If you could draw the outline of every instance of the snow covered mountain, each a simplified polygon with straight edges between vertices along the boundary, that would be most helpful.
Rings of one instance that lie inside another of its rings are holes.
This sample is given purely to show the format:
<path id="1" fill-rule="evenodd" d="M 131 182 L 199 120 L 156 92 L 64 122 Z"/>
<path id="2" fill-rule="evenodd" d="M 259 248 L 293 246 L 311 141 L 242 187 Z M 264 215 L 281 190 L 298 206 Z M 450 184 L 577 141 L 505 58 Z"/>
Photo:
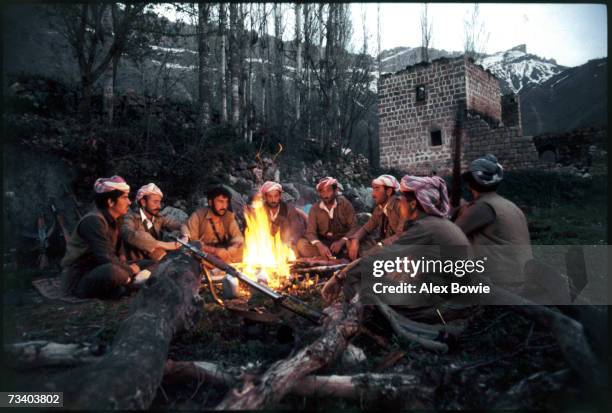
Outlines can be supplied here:
<path id="1" fill-rule="evenodd" d="M 545 59 L 527 52 L 525 44 L 523 44 L 506 51 L 498 52 L 491 55 L 486 55 L 477 62 L 500 78 L 503 95 L 510 92 L 518 93 L 523 92 L 536 85 L 540 84 L 568 68 L 557 64 L 554 59 Z M 422 61 L 422 52 L 420 47 L 399 47 L 390 50 L 386 50 L 381 53 L 381 64 L 383 73 L 395 72 Z M 430 61 L 442 57 L 459 57 L 463 52 L 432 49 L 429 52 Z"/>
<path id="2" fill-rule="evenodd" d="M 567 69 L 568 68 L 557 64 L 554 59 L 544 59 L 535 55 L 527 53 L 525 44 L 514 47 L 509 50 L 485 56 L 479 62 L 484 68 L 489 70 L 501 80 L 502 93 L 507 93 L 511 91 L 517 93 L 524 92 L 535 85 L 540 85 L 552 77 Z"/>

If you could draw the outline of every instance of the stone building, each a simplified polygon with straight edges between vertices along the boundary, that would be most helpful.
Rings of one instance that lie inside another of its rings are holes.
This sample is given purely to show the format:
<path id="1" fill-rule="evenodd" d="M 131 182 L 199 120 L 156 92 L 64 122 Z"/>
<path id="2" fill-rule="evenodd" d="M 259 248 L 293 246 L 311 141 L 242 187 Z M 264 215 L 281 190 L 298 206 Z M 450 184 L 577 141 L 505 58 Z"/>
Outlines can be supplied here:
<path id="1" fill-rule="evenodd" d="M 380 161 L 381 167 L 396 168 L 412 174 L 429 175 L 434 171 L 440 175 L 450 174 L 452 167 L 455 132 L 461 130 L 462 163 L 463 169 L 472 160 L 486 153 L 495 153 L 505 169 L 532 167 L 538 162 L 538 155 L 531 137 L 523 137 L 520 114 L 520 103 L 517 95 L 501 96 L 499 81 L 494 75 L 464 56 L 457 58 L 441 58 L 428 63 L 420 63 L 395 73 L 381 76 L 378 87 L 379 101 Z"/>

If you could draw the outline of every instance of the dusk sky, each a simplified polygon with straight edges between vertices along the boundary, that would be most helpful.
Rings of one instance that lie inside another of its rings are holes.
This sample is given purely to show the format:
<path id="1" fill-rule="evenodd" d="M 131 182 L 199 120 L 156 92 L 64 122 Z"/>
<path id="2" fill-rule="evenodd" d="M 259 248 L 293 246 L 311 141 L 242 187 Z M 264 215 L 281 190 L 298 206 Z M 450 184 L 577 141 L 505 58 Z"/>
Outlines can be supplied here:
<path id="1" fill-rule="evenodd" d="M 593 58 L 607 57 L 607 7 L 602 4 L 569 4 L 481 3 L 480 8 L 480 17 L 489 36 L 485 46 L 485 52 L 492 53 L 506 50 L 520 44 L 526 44 L 528 52 L 546 58 L 553 58 L 560 64 L 567 66 L 578 66 Z M 420 23 L 422 3 L 380 3 L 381 37 L 381 50 L 402 46 L 419 47 L 421 42 Z M 474 3 L 429 3 L 429 12 L 433 27 L 432 47 L 449 51 L 463 51 L 464 23 L 474 6 Z M 363 43 L 362 19 L 364 15 L 368 34 L 368 52 L 375 56 L 377 49 L 377 13 L 378 3 L 351 3 L 351 12 L 353 23 L 352 49 L 357 52 Z M 293 4 L 282 2 L 285 17 L 283 38 L 288 41 L 294 37 L 293 20 Z M 269 29 L 273 34 L 273 22 L 270 16 Z M 176 17 L 164 12 L 171 20 Z M 156 9 L 163 10 L 160 3 Z"/>
<path id="2" fill-rule="evenodd" d="M 528 52 L 547 58 L 555 58 L 559 64 L 570 66 L 580 65 L 591 59 L 607 56 L 607 7 L 602 4 L 541 4 L 481 3 L 480 14 L 486 30 L 490 35 L 486 47 L 486 52 L 491 53 L 505 50 L 520 44 L 526 44 Z M 401 46 L 415 47 L 420 45 L 420 18 L 422 3 L 380 3 L 381 33 L 381 45 L 383 50 Z M 465 3 L 430 3 L 429 13 L 433 21 L 433 47 L 453 51 L 463 49 L 463 22 L 473 8 L 473 4 Z M 353 3 L 352 8 L 356 44 L 361 44 L 363 37 L 360 29 L 362 9 L 366 14 L 366 22 L 369 29 L 372 52 L 375 52 L 377 3 Z"/>

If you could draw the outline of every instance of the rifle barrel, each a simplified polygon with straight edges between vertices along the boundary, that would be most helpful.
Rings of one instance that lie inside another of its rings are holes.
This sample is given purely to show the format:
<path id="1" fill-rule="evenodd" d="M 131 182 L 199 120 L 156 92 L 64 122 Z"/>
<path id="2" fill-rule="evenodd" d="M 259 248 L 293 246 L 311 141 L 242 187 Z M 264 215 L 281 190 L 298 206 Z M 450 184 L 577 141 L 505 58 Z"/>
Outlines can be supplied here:
<path id="1" fill-rule="evenodd" d="M 253 289 L 271 298 L 280 305 L 289 310 L 319 325 L 321 320 L 324 316 L 324 314 L 310 307 L 305 303 L 291 295 L 278 293 L 268 287 L 258 283 L 247 276 L 232 266 L 226 263 L 217 257 L 200 250 L 174 236 L 169 236 L 174 240 L 200 258 L 220 269 L 228 274 L 237 278 Z"/>

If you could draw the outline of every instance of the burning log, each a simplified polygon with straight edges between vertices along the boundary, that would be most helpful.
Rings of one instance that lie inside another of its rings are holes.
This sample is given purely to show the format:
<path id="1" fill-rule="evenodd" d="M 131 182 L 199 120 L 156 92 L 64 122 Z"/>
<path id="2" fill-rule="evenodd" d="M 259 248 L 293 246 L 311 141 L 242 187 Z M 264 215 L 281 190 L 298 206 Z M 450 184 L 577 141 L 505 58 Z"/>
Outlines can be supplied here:
<path id="1" fill-rule="evenodd" d="M 152 402 L 162 379 L 170 342 L 176 332 L 182 329 L 192 327 L 198 307 L 197 293 L 199 288 L 200 272 L 198 262 L 184 254 L 171 254 L 175 256 L 166 258 L 154 271 L 135 299 L 129 316 L 121 324 L 113 343 L 111 351 L 97 362 L 79 367 L 66 373 L 56 382 L 48 385 L 51 391 L 63 391 L 66 407 L 84 409 L 117 409 L 124 410 L 147 409 Z"/>
<path id="2" fill-rule="evenodd" d="M 415 375 L 365 373 L 351 376 L 333 375 L 326 376 L 318 375 L 308 375 L 289 385 L 288 394 L 306 397 L 338 397 L 350 399 L 366 399 L 373 400 L 403 394 L 418 392 L 420 398 L 427 399 L 433 396 L 434 389 L 423 386 Z M 228 367 L 205 361 L 181 362 L 168 360 L 164 376 L 164 382 L 179 383 L 195 380 L 200 383 L 206 383 L 225 386 L 234 386 L 238 384 L 237 375 L 226 372 L 239 370 L 234 367 Z"/>
<path id="3" fill-rule="evenodd" d="M 337 304 L 326 309 L 327 315 L 321 337 L 289 359 L 277 361 L 260 377 L 255 381 L 245 380 L 242 385 L 231 390 L 216 408 L 218 410 L 256 409 L 275 404 L 291 391 L 294 385 L 300 381 L 306 375 L 326 365 L 337 358 L 347 346 L 351 337 L 357 333 L 361 317 L 361 307 L 358 293 L 347 308 L 341 310 L 342 304 Z"/>

